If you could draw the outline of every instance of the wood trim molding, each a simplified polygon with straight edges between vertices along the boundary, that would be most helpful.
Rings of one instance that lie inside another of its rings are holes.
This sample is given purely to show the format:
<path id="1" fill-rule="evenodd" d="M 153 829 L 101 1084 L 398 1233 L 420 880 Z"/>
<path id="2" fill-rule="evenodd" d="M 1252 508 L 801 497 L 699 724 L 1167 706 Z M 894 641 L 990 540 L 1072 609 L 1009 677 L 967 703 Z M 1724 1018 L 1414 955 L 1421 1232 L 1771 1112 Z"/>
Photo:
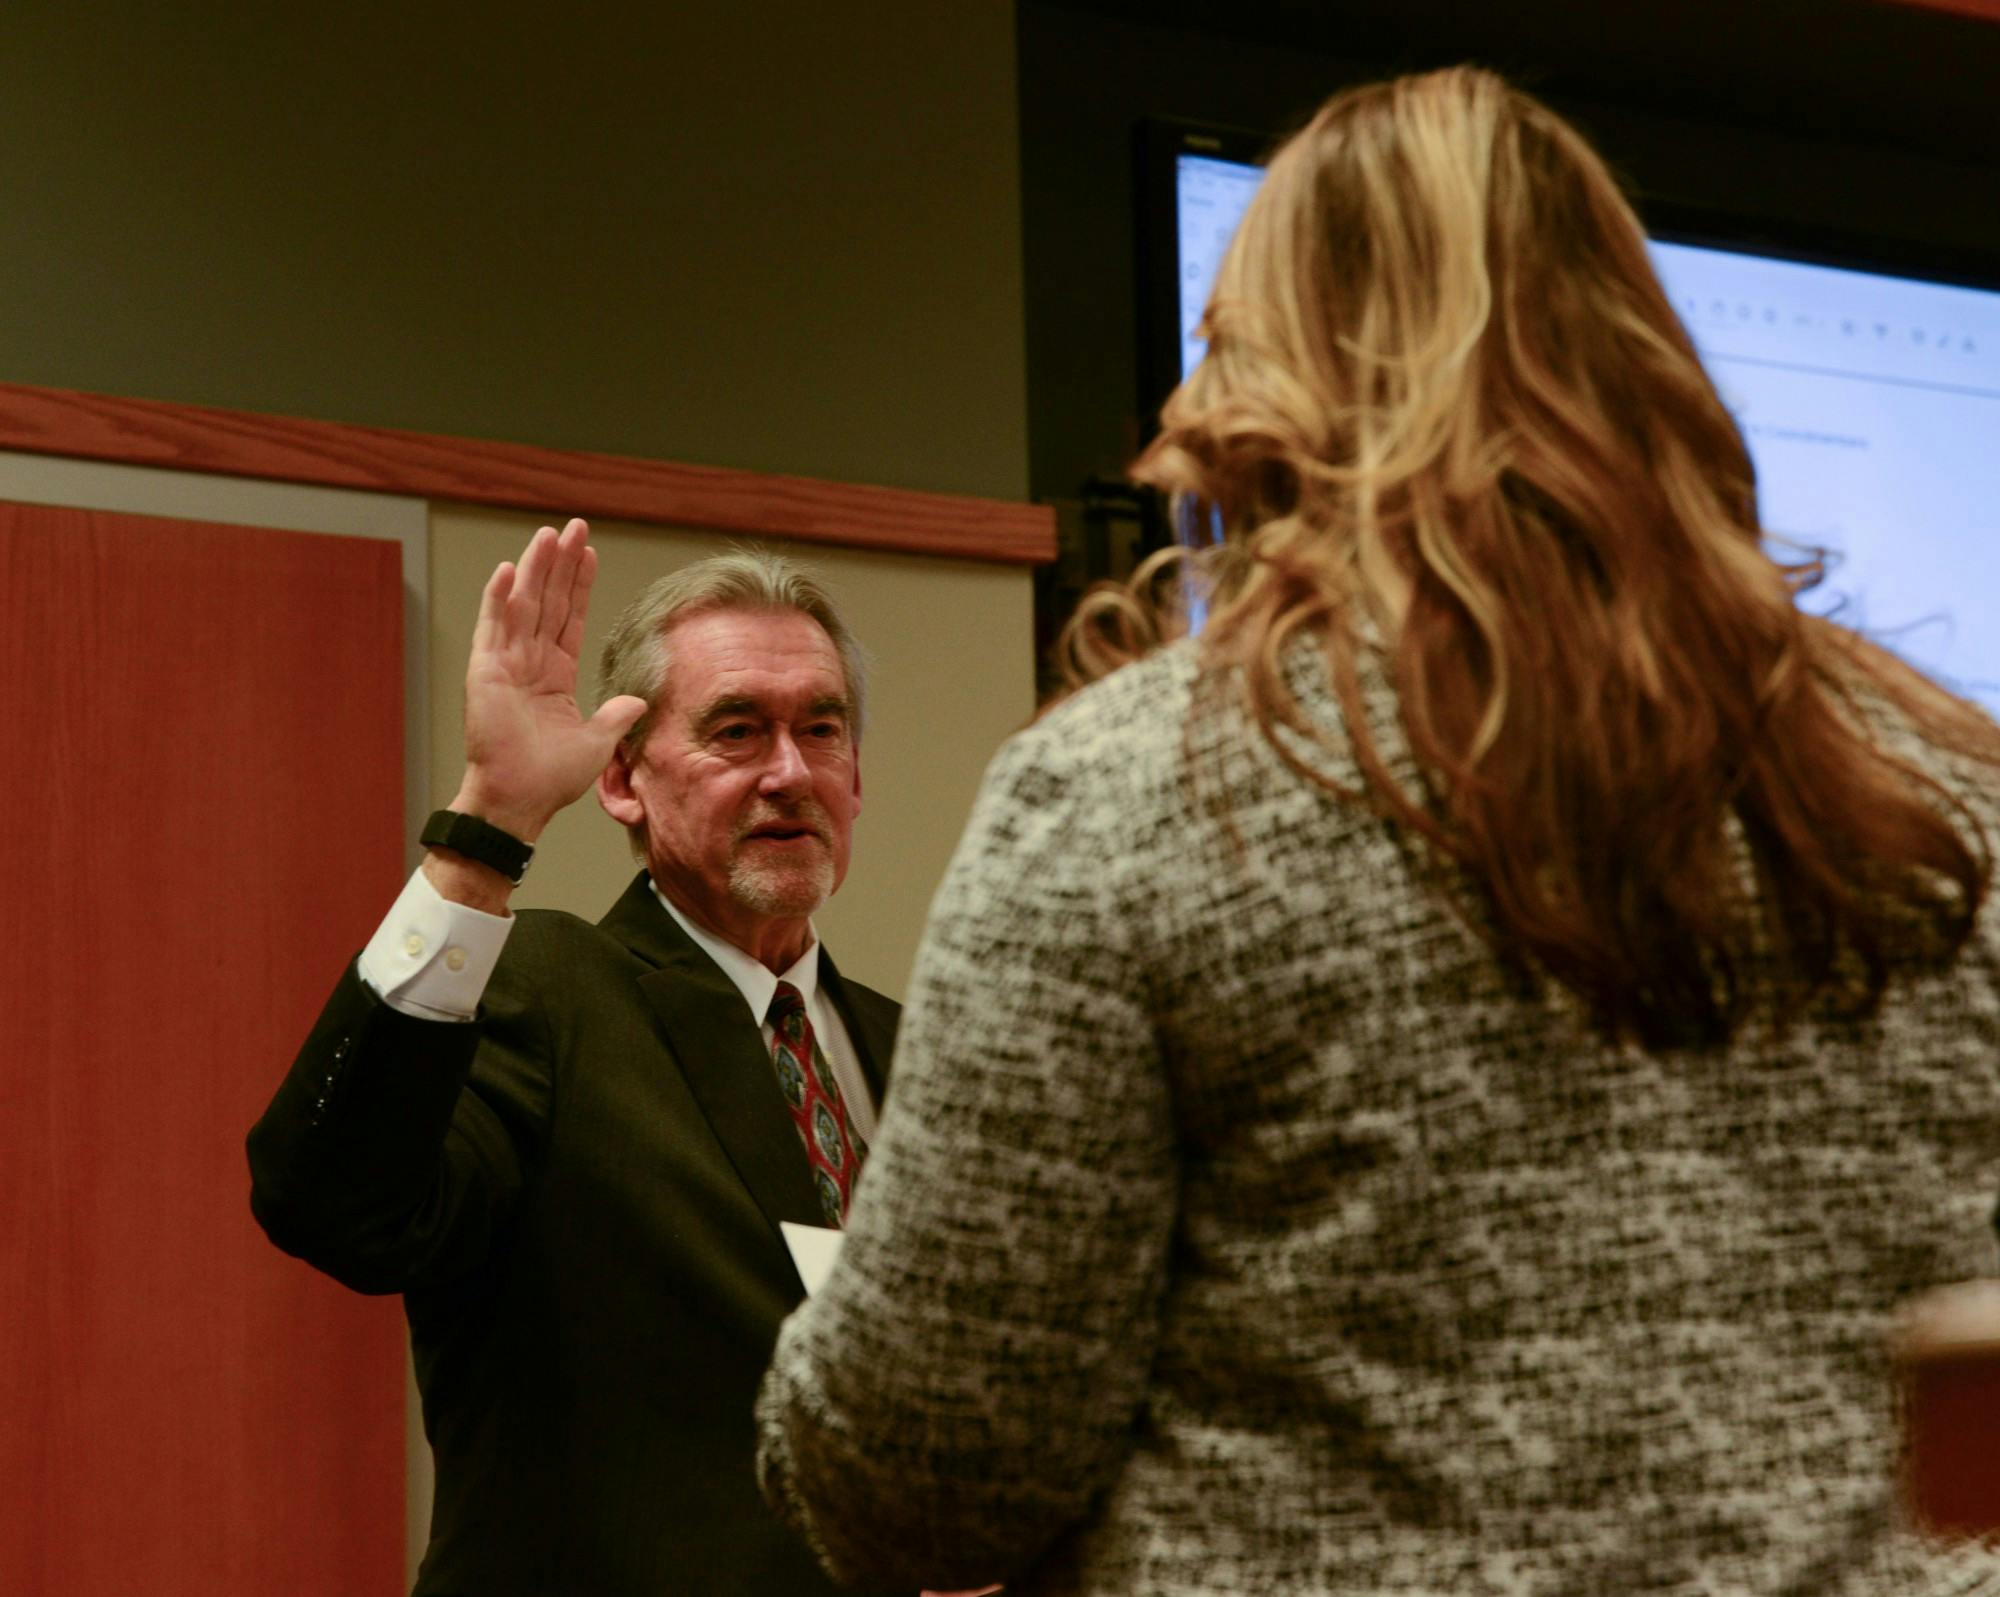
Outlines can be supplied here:
<path id="1" fill-rule="evenodd" d="M 1055 512 L 1046 506 L 498 442 L 0 383 L 0 448 L 139 465 L 401 494 L 430 499 L 780 537 L 869 549 L 1024 564 L 1056 558 Z"/>
<path id="2" fill-rule="evenodd" d="M 1888 0 L 1888 2 L 1959 15 L 1991 23 L 2000 23 L 2000 0 Z"/>

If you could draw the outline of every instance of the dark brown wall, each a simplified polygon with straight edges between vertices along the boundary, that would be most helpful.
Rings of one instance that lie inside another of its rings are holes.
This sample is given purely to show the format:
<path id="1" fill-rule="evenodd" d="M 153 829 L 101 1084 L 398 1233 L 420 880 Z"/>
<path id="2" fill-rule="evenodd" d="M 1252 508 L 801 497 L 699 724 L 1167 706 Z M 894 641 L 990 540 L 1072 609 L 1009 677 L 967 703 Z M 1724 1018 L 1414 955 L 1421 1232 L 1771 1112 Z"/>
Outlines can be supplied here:
<path id="1" fill-rule="evenodd" d="M 499 3 L 264 6 L 27 0 L 8 7 L 0 149 L 0 380 L 1017 499 L 1026 488 L 1012 4 L 1004 0 L 590 6 Z"/>

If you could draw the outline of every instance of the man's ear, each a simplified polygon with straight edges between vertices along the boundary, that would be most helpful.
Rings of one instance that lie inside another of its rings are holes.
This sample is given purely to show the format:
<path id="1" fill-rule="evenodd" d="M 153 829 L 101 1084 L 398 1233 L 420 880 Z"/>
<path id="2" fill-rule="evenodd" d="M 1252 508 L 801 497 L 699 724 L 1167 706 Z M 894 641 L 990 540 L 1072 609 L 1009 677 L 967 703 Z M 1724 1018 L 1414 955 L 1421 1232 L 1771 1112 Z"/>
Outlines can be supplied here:
<path id="1" fill-rule="evenodd" d="M 853 766 L 852 792 L 854 801 L 854 814 L 859 815 L 861 806 L 862 788 L 861 768 L 857 748 Z"/>
<path id="2" fill-rule="evenodd" d="M 629 829 L 643 824 L 645 817 L 643 801 L 633 785 L 632 760 L 633 749 L 622 741 L 615 749 L 609 761 L 597 779 L 596 790 L 599 804 L 613 819 Z"/>

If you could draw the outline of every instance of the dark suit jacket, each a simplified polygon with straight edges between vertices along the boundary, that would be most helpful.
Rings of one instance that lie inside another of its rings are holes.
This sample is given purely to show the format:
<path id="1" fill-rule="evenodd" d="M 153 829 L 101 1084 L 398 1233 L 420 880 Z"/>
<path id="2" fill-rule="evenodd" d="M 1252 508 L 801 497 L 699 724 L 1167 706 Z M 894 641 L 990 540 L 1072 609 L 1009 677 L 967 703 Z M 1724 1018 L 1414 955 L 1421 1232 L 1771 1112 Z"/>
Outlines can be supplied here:
<path id="1" fill-rule="evenodd" d="M 803 1296 L 777 1222 L 821 1223 L 805 1156 L 742 995 L 655 902 L 642 875 L 597 927 L 562 913 L 523 911 L 474 1024 L 412 1020 L 381 1003 L 350 966 L 249 1142 L 254 1211 L 273 1241 L 360 1291 L 404 1293 L 438 1482 L 431 1541 L 415 1591 L 428 1597 L 769 1593 L 774 1597 L 834 1591 L 809 1554 L 765 1509 L 754 1482 L 752 1403 L 781 1319 Z M 879 1099 L 899 1009 L 890 1000 L 841 978 L 822 954 L 821 978 L 845 1020 Z"/>

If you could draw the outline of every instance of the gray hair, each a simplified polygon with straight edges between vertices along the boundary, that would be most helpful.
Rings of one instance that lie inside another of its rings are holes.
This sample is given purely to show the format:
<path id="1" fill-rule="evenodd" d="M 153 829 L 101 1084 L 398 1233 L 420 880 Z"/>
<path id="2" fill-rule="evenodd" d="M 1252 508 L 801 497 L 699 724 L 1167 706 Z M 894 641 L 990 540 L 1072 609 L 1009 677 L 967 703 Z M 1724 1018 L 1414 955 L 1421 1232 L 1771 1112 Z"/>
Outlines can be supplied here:
<path id="1" fill-rule="evenodd" d="M 642 743 L 655 722 L 671 659 L 668 635 L 677 623 L 699 613 L 718 611 L 798 611 L 818 623 L 832 641 L 842 665 L 852 733 L 858 743 L 863 725 L 866 670 L 861 647 L 839 614 L 828 592 L 813 574 L 789 558 L 760 549 L 739 547 L 674 571 L 650 583 L 616 620 L 599 659 L 600 701 L 627 694 L 643 698 L 649 707 L 624 740 L 628 748 Z"/>

